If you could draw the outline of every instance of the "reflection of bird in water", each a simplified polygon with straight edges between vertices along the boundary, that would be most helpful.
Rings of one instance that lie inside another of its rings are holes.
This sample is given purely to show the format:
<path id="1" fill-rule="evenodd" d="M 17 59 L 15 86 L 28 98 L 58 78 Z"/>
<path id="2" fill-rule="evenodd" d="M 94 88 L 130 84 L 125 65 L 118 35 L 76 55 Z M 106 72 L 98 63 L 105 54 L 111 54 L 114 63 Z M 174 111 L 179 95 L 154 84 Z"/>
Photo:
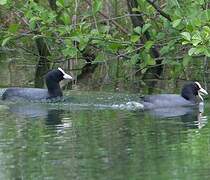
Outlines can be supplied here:
<path id="1" fill-rule="evenodd" d="M 204 127 L 207 123 L 208 119 L 207 120 L 207 116 L 203 116 L 203 114 L 197 111 L 193 112 L 195 113 L 189 114 L 188 114 L 181 116 L 181 119 L 185 126 L 191 128 L 196 128 L 200 129 Z"/>
<path id="2" fill-rule="evenodd" d="M 64 113 L 64 110 L 50 109 L 52 110 L 48 110 L 47 117 L 45 118 L 46 120 L 46 124 L 49 125 L 57 125 L 62 124 L 61 118 L 62 119 L 61 115 Z"/>
<path id="3" fill-rule="evenodd" d="M 197 118 L 197 124 L 199 129 L 200 129 L 205 126 L 206 123 L 207 125 L 208 118 L 207 120 L 207 116 L 204 116 L 202 115 L 204 111 L 204 104 L 205 103 L 201 102 L 199 104 L 199 112 Z"/>
<path id="4" fill-rule="evenodd" d="M 31 103 L 25 104 L 21 103 L 17 103 L 15 104 L 10 104 L 9 106 L 9 110 L 13 113 L 19 116 L 30 117 L 30 118 L 43 117 L 47 117 L 48 113 L 48 109 L 46 109 L 46 107 L 40 104 L 32 104 L 34 103 L 30 104 Z"/>
<path id="5" fill-rule="evenodd" d="M 46 120 L 46 124 L 49 125 L 53 125 L 62 124 L 61 117 L 61 116 L 64 112 L 64 110 L 62 109 L 52 109 L 52 107 L 49 107 L 45 105 L 41 104 L 33 103 L 29 103 L 25 105 L 26 104 L 19 103 L 15 103 L 17 104 L 10 104 L 9 107 L 9 111 L 10 111 L 15 114 L 19 116 L 25 117 L 28 118 L 43 118 Z"/>
<path id="6" fill-rule="evenodd" d="M 207 122 L 208 121 L 207 116 L 203 116 L 204 108 L 204 104 L 205 103 L 201 102 L 198 107 L 200 108 L 198 109 L 195 107 L 185 107 L 167 108 L 163 108 L 153 109 L 143 112 L 146 113 L 147 113 L 152 116 L 158 119 L 158 120 L 163 119 L 173 120 L 175 118 L 176 121 L 178 117 L 183 122 L 185 127 L 194 128 L 200 128 L 204 127 Z"/>
<path id="7" fill-rule="evenodd" d="M 207 116 L 203 116 L 202 113 L 199 113 L 197 117 L 197 125 L 198 129 L 200 129 L 204 127 L 207 123 L 208 121 Z"/>
<path id="8" fill-rule="evenodd" d="M 56 133 L 62 133 L 67 128 L 71 128 L 72 124 L 68 117 L 68 121 L 64 122 L 62 120 L 62 115 L 64 114 L 65 110 L 66 109 L 61 109 L 57 107 L 57 108 L 53 106 L 53 104 L 50 105 L 52 106 L 48 106 L 45 104 L 29 103 L 25 105 L 18 103 L 14 104 L 10 104 L 8 110 L 18 116 L 26 118 L 32 120 L 36 119 L 38 120 L 42 119 L 46 120 L 44 121 L 48 128 L 49 128 L 56 131 Z"/>

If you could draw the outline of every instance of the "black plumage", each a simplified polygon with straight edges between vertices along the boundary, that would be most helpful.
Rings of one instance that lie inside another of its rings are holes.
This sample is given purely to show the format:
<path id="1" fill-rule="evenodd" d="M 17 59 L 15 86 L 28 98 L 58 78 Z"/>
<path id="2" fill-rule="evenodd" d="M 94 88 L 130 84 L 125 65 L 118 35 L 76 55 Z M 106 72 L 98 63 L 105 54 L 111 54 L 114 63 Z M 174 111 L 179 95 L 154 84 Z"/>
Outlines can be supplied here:
<path id="1" fill-rule="evenodd" d="M 198 95 L 203 102 L 203 100 L 202 95 L 207 94 L 208 94 L 201 86 L 198 82 L 192 82 L 187 84 L 182 88 L 181 95 L 173 94 L 168 94 L 150 95 L 146 96 L 142 98 L 141 97 L 141 102 L 143 105 L 144 109 L 164 108 L 178 107 L 183 106 L 193 106 L 197 104 L 198 104 L 197 97 Z"/>
<path id="2" fill-rule="evenodd" d="M 45 77 L 45 81 L 46 83 L 47 89 L 35 88 L 23 88 L 17 87 L 7 88 L 3 94 L 2 96 L 2 100 L 15 100 L 20 99 L 31 100 L 35 100 L 50 99 L 58 97 L 62 97 L 62 91 L 60 87 L 59 82 L 63 80 L 64 79 L 72 79 L 72 77 L 64 72 L 61 68 L 58 68 L 47 73 Z"/>

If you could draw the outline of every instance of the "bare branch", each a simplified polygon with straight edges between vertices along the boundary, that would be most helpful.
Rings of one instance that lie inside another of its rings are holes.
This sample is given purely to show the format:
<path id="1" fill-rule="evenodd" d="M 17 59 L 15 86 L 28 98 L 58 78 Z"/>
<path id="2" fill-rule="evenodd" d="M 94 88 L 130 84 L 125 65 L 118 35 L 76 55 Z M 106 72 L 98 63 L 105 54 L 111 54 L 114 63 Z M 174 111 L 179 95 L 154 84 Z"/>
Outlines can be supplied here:
<path id="1" fill-rule="evenodd" d="M 110 19 L 111 23 L 115 25 L 116 27 L 120 29 L 120 31 L 126 34 L 128 34 L 128 30 L 123 27 L 113 19 Z M 105 18 L 108 19 L 110 18 L 106 16 L 106 15 L 99 11 L 99 14 Z M 87 0 L 85 0 L 86 3 L 90 6 L 91 6 L 91 2 L 90 2 Z"/>

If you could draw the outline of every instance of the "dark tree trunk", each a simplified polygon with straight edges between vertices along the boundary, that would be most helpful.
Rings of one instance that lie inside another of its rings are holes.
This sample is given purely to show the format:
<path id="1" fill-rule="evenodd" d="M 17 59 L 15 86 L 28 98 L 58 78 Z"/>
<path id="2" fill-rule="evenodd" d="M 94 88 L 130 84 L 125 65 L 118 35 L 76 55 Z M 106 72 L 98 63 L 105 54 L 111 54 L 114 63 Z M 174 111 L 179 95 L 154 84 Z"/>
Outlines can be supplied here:
<path id="1" fill-rule="evenodd" d="M 50 6 L 52 10 L 57 11 L 57 9 L 56 0 L 48 0 Z"/>
<path id="2" fill-rule="evenodd" d="M 131 16 L 131 20 L 134 28 L 138 26 L 143 27 L 145 23 L 143 17 L 139 11 L 132 11 L 134 8 L 138 8 L 138 4 L 137 0 L 127 0 L 128 9 L 131 15 L 132 14 L 138 14 L 138 16 Z M 161 65 L 162 60 L 157 60 L 156 63 L 157 66 L 148 69 L 143 76 L 143 79 L 150 78 L 156 78 L 160 76 L 162 72 L 163 68 Z M 152 57 L 155 58 L 161 57 L 160 56 L 160 55 L 157 49 L 158 48 L 153 47 L 150 52 Z M 146 43 L 146 41 L 150 40 L 150 35 L 148 31 L 146 31 L 144 36 L 141 39 L 141 43 Z"/>
<path id="3" fill-rule="evenodd" d="M 39 58 L 38 63 L 36 67 L 35 78 L 35 87 L 43 87 L 44 85 L 44 75 L 49 71 L 50 65 L 50 64 L 47 58 L 50 54 L 47 44 L 44 39 L 45 38 L 37 38 L 35 42 L 38 50 L 39 56 Z M 51 9 L 55 11 L 57 10 L 56 0 L 50 0 L 48 1 Z M 37 0 L 34 1 L 37 3 L 39 3 L 39 1 Z M 39 34 L 39 32 L 34 32 L 37 34 Z"/>
<path id="4" fill-rule="evenodd" d="M 133 11 L 133 8 L 138 8 L 138 2 L 135 0 L 127 0 L 128 9 L 130 14 L 136 14 L 139 16 L 132 16 L 130 17 L 134 28 L 138 26 L 143 27 L 145 23 L 143 17 L 142 17 L 140 12 L 138 11 Z M 141 40 L 143 44 L 144 43 L 149 39 L 150 39 L 150 36 L 147 30 L 145 33 L 145 34 Z"/>
<path id="5" fill-rule="evenodd" d="M 78 75 L 77 79 L 78 81 L 82 81 L 86 80 L 85 81 L 91 78 L 91 76 L 95 71 L 96 67 L 97 69 L 98 64 L 92 64 L 92 63 L 95 59 L 96 55 L 95 57 L 95 52 L 89 48 L 88 47 L 83 51 L 81 53 L 87 64 L 86 65 L 82 67 L 81 73 Z"/>
<path id="6" fill-rule="evenodd" d="M 50 67 L 50 64 L 47 58 L 50 54 L 47 44 L 44 39 L 45 38 L 40 37 L 35 40 L 36 45 L 39 55 L 38 63 L 37 63 L 35 75 L 35 87 L 43 87 L 44 85 L 44 76 L 48 71 Z M 33 2 L 40 3 L 38 2 L 40 1 L 36 0 Z M 35 34 L 39 34 L 39 32 L 35 32 Z"/>
<path id="7" fill-rule="evenodd" d="M 44 85 L 44 76 L 48 71 L 50 67 L 50 64 L 47 58 L 50 54 L 49 50 L 48 49 L 47 45 L 43 38 L 39 38 L 37 39 L 36 40 L 36 44 L 39 54 L 39 58 L 38 63 L 36 67 L 35 78 L 35 87 L 43 87 Z"/>

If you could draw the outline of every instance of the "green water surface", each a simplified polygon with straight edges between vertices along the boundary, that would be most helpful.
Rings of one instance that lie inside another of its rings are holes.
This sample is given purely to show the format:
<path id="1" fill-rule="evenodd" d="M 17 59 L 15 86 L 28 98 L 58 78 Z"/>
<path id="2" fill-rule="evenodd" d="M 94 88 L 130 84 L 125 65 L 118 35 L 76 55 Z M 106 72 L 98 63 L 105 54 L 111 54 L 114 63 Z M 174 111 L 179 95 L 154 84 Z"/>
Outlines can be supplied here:
<path id="1" fill-rule="evenodd" d="M 117 94 L 89 93 L 77 92 L 71 102 L 54 103 L 6 102 L 0 101 L 0 179 L 5 180 L 19 179 L 34 180 L 48 179 L 57 180 L 73 179 L 76 180 L 126 180 L 149 179 L 155 180 L 176 179 L 210 179 L 210 126 L 208 122 L 210 115 L 210 105 L 206 101 L 205 106 L 205 112 L 201 114 L 195 109 L 174 117 L 167 117 L 150 112 L 142 112 L 141 110 L 117 106 L 108 106 L 118 102 L 123 104 L 123 101 L 135 100 L 136 96 Z M 93 105 L 98 103 L 98 107 Z M 172 111 L 179 111 L 175 109 Z"/>

